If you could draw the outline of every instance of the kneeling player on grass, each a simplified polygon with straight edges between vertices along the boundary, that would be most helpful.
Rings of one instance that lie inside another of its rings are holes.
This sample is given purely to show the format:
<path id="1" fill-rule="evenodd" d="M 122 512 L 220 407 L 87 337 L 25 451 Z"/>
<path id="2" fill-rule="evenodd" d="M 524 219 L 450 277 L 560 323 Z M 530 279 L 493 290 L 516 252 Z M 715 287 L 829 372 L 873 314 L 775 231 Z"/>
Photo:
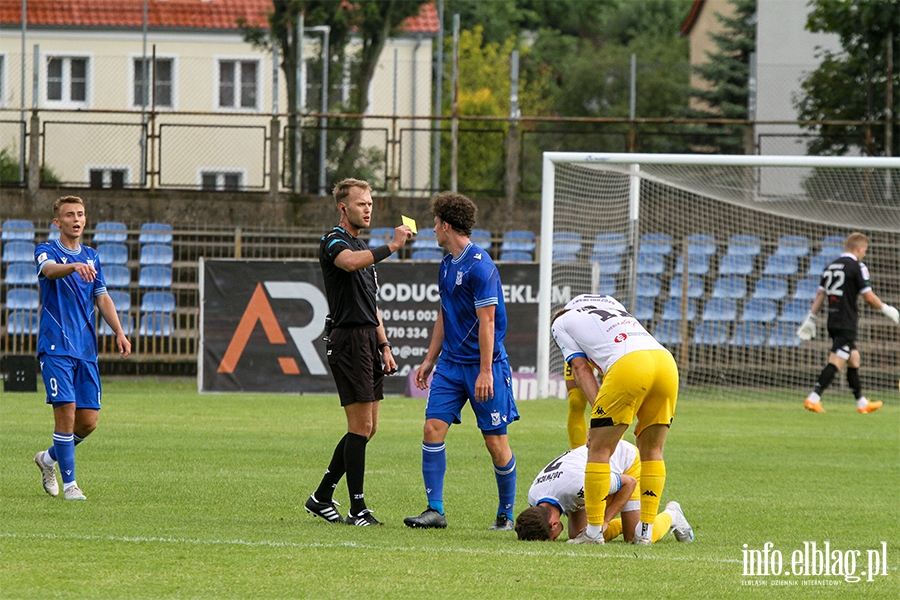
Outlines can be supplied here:
<path id="1" fill-rule="evenodd" d="M 584 475 L 587 462 L 587 447 L 582 446 L 567 452 L 550 463 L 536 476 L 528 495 L 530 507 L 517 516 L 515 528 L 519 539 L 529 541 L 554 541 L 562 532 L 564 527 L 561 518 L 564 514 L 567 518 L 570 543 L 587 527 L 584 499 Z M 609 495 L 606 500 L 603 530 L 603 541 L 609 541 L 624 533 L 625 542 L 632 542 L 635 528 L 640 518 L 639 482 L 641 465 L 637 449 L 633 444 L 620 440 L 610 460 L 611 473 Z M 693 542 L 693 532 L 677 502 L 670 502 L 654 521 L 652 542 L 656 542 L 671 530 L 679 542 Z M 622 518 L 613 518 L 620 513 Z"/>

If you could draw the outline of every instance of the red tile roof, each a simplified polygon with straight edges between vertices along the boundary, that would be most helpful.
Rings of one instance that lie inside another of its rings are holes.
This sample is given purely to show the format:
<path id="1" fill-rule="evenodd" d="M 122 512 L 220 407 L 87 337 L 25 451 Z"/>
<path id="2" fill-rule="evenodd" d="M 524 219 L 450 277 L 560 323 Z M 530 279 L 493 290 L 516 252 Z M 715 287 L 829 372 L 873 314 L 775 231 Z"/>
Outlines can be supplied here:
<path id="1" fill-rule="evenodd" d="M 250 24 L 266 26 L 266 13 L 272 10 L 272 0 L 148 0 L 148 26 L 155 29 L 161 28 L 236 29 L 238 19 L 242 17 Z M 60 27 L 108 27 L 127 28 L 142 27 L 144 0 L 27 0 L 27 24 L 31 26 Z M 408 33 L 436 33 L 439 29 L 436 9 L 431 2 L 421 5 L 418 16 L 408 18 L 401 29 Z M 0 24 L 11 25 L 21 25 L 21 0 L 0 0 Z"/>

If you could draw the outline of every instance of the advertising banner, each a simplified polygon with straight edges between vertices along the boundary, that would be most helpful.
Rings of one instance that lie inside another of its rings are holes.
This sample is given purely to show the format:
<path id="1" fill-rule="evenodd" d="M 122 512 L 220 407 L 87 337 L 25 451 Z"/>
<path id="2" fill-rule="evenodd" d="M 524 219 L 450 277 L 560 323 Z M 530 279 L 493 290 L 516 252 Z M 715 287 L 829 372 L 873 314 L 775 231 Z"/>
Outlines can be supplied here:
<path id="1" fill-rule="evenodd" d="M 201 348 L 198 371 L 199 389 L 206 392 L 239 392 L 336 393 L 327 362 L 323 330 L 328 307 L 319 262 L 314 260 L 267 261 L 261 260 L 203 260 L 201 266 Z M 378 264 L 379 305 L 398 368 L 396 375 L 385 378 L 385 394 L 406 394 L 408 376 L 421 362 L 426 353 L 440 304 L 437 282 L 439 263 L 385 261 Z M 498 264 L 508 316 L 508 328 L 505 343 L 513 372 L 534 373 L 536 362 L 538 281 L 538 264 Z"/>

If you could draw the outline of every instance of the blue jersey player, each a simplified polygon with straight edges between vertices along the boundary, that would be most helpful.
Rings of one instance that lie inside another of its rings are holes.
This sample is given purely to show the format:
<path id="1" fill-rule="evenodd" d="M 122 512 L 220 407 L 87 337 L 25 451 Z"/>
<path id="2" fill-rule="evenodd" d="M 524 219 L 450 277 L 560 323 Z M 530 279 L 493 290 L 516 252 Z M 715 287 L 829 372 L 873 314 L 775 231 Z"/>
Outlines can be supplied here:
<path id="1" fill-rule="evenodd" d="M 511 374 L 504 343 L 507 319 L 499 274 L 490 256 L 468 240 L 475 223 L 476 208 L 470 198 L 447 191 L 432 199 L 437 244 L 449 251 L 440 264 L 439 281 L 441 308 L 434 326 L 432 339 L 424 361 L 415 374 L 415 383 L 421 389 L 427 389 L 429 375 L 435 371 L 426 403 L 422 468 L 429 507 L 421 515 L 408 517 L 403 522 L 412 528 L 444 528 L 447 524 L 443 504 L 443 489 L 446 461 L 444 440 L 451 424 L 460 423 L 462 407 L 470 402 L 492 460 L 499 493 L 497 517 L 490 529 L 511 530 L 516 487 L 516 461 L 508 443 L 507 426 L 519 418 L 511 386 Z"/>
<path id="2" fill-rule="evenodd" d="M 55 469 L 58 461 L 64 489 L 64 497 L 68 500 L 85 500 L 75 478 L 75 446 L 82 441 L 96 428 L 101 401 L 101 388 L 99 376 L 94 303 L 116 336 L 116 344 L 123 358 L 131 354 L 131 345 L 124 333 L 113 302 L 107 292 L 97 251 L 79 243 L 86 221 L 83 199 L 73 196 L 66 196 L 58 199 L 54 205 L 54 224 L 60 229 L 60 239 L 40 244 L 35 248 L 35 261 L 39 279 L 41 303 L 38 357 L 47 394 L 46 403 L 52 404 L 55 422 L 52 446 L 33 457 L 41 471 L 43 487 L 51 496 L 58 496 L 59 490 Z"/>

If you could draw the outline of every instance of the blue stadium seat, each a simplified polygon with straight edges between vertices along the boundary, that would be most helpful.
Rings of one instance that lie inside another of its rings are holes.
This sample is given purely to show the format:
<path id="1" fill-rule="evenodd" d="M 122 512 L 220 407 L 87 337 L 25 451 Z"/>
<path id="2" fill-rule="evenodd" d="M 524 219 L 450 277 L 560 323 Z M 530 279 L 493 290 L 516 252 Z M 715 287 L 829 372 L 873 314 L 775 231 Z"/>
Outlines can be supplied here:
<path id="1" fill-rule="evenodd" d="M 821 277 L 827 266 L 838 257 L 830 257 L 826 255 L 819 254 L 814 256 L 810 260 L 809 267 L 806 273 L 807 276 L 817 276 Z"/>
<path id="2" fill-rule="evenodd" d="M 741 317 L 741 321 L 746 322 L 755 322 L 764 323 L 775 322 L 777 315 L 777 306 L 774 300 L 764 299 L 751 299 L 746 303 Z"/>
<path id="3" fill-rule="evenodd" d="M 694 254 L 698 254 L 710 256 L 716 254 L 717 250 L 717 241 L 715 236 L 708 234 L 692 234 L 688 236 L 688 253 L 692 255 Z"/>
<path id="4" fill-rule="evenodd" d="M 658 323 L 655 328 L 653 334 L 655 339 L 664 345 L 682 344 L 683 340 L 681 322 L 672 320 L 663 320 Z"/>
<path id="5" fill-rule="evenodd" d="M 591 262 L 597 265 L 599 273 L 614 275 L 621 272 L 622 264 L 622 256 L 619 254 L 602 254 L 598 255 L 592 255 Z"/>
<path id="6" fill-rule="evenodd" d="M 435 260 L 439 261 L 443 258 L 444 254 L 443 250 L 440 248 L 422 248 L 413 250 L 411 257 L 412 260 L 434 261 Z"/>
<path id="7" fill-rule="evenodd" d="M 770 331 L 769 336 L 766 344 L 771 347 L 799 347 L 801 343 L 800 339 L 796 334 L 797 328 L 794 324 L 788 323 L 776 323 Z"/>
<path id="8" fill-rule="evenodd" d="M 10 335 L 36 335 L 39 329 L 37 311 L 10 311 L 7 326 L 7 333 Z"/>
<path id="9" fill-rule="evenodd" d="M 124 333 L 127 336 L 131 336 L 134 331 L 134 320 L 133 316 L 124 312 L 116 312 Z M 100 321 L 99 334 L 109 336 L 113 335 L 113 331 L 101 316 Z"/>
<path id="10" fill-rule="evenodd" d="M 125 244 L 111 243 L 105 243 L 97 246 L 97 251 L 100 257 L 101 263 L 104 268 L 108 265 L 126 265 L 128 261 L 128 249 Z"/>
<path id="11" fill-rule="evenodd" d="M 102 268 L 105 282 L 108 288 L 128 288 L 131 282 L 131 275 L 128 267 L 120 265 L 110 265 L 112 266 Z"/>
<path id="12" fill-rule="evenodd" d="M 173 237 L 172 232 L 173 230 L 171 225 L 166 223 L 150 222 L 141 225 L 138 242 L 142 245 L 147 244 L 172 244 Z"/>
<path id="13" fill-rule="evenodd" d="M 713 298 L 706 302 L 702 316 L 702 321 L 715 321 L 732 322 L 736 320 L 737 312 L 736 301 L 728 298 Z"/>
<path id="14" fill-rule="evenodd" d="M 34 224 L 30 221 L 26 220 L 8 220 L 3 222 L 0 232 L 0 238 L 3 242 L 14 241 L 34 242 L 35 234 Z"/>
<path id="15" fill-rule="evenodd" d="M 641 236 L 639 253 L 669 255 L 672 251 L 672 239 L 669 234 L 661 233 L 649 233 Z"/>
<path id="16" fill-rule="evenodd" d="M 565 252 L 561 252 L 554 248 L 551 259 L 553 263 L 574 263 L 578 262 L 577 254 L 573 253 Z"/>
<path id="17" fill-rule="evenodd" d="M 483 229 L 473 229 L 469 239 L 477 246 L 484 250 L 489 251 L 492 245 L 492 237 L 490 231 Z"/>
<path id="18" fill-rule="evenodd" d="M 173 315 L 169 313 L 144 313 L 140 318 L 139 334 L 145 336 L 168 337 L 172 335 L 174 330 L 173 323 Z"/>
<path id="19" fill-rule="evenodd" d="M 553 234 L 553 249 L 554 253 L 559 252 L 565 254 L 573 254 L 577 255 L 580 252 L 582 244 L 582 238 L 580 234 L 574 232 L 564 231 L 558 231 Z"/>
<path id="20" fill-rule="evenodd" d="M 725 276 L 733 275 L 746 276 L 752 273 L 754 265 L 754 257 L 748 254 L 744 255 L 738 254 L 726 254 L 720 262 L 719 269 L 719 274 Z"/>
<path id="21" fill-rule="evenodd" d="M 512 252 L 525 252 L 529 254 L 528 261 L 532 260 L 532 254 L 535 250 L 536 246 L 536 236 L 532 231 L 526 230 L 513 230 L 505 233 L 502 239 L 501 248 L 501 253 Z"/>
<path id="22" fill-rule="evenodd" d="M 703 254 L 688 254 L 688 271 L 689 275 L 695 275 L 704 276 L 709 273 L 710 267 L 710 256 Z M 679 255 L 676 262 L 675 273 L 683 273 L 683 255 Z"/>
<path id="23" fill-rule="evenodd" d="M 687 294 L 688 298 L 701 298 L 704 293 L 704 288 L 703 281 L 698 277 L 689 276 L 687 283 Z M 681 276 L 677 276 L 672 278 L 670 289 L 669 297 L 681 297 L 683 294 L 683 280 Z"/>
<path id="24" fill-rule="evenodd" d="M 47 241 L 54 241 L 60 239 L 60 230 L 56 225 L 51 223 L 48 234 Z"/>
<path id="25" fill-rule="evenodd" d="M 512 250 L 514 251 L 501 251 L 499 261 L 517 262 L 532 262 L 532 256 L 530 252 Z"/>
<path id="26" fill-rule="evenodd" d="M 129 293 L 121 290 L 109 290 L 108 294 L 113 302 L 115 308 L 118 313 L 128 313 L 131 309 L 131 298 Z"/>
<path id="27" fill-rule="evenodd" d="M 171 266 L 173 262 L 173 250 L 171 245 L 161 244 L 146 244 L 141 247 L 139 258 L 139 262 L 140 266 L 158 265 L 167 266 Z"/>
<path id="28" fill-rule="evenodd" d="M 6 306 L 7 310 L 15 310 L 36 311 L 39 307 L 39 293 L 37 289 L 29 288 L 13 288 L 8 291 L 7 295 Z"/>
<path id="29" fill-rule="evenodd" d="M 792 299 L 803 300 L 812 301 L 816 297 L 820 283 L 821 276 L 815 277 L 808 277 L 804 279 L 798 280 Z"/>
<path id="30" fill-rule="evenodd" d="M 780 276 L 789 276 L 796 275 L 798 271 L 798 256 L 773 254 L 766 261 L 765 267 L 762 272 L 763 275 Z"/>
<path id="31" fill-rule="evenodd" d="M 592 251 L 591 262 L 597 262 L 596 257 L 610 255 L 621 255 L 627 250 L 627 242 L 625 234 L 608 232 L 610 233 L 601 233 L 596 235 Z"/>
<path id="32" fill-rule="evenodd" d="M 123 222 L 107 221 L 97 223 L 92 240 L 93 245 L 98 245 L 101 243 L 125 243 L 127 240 L 127 227 Z"/>
<path id="33" fill-rule="evenodd" d="M 754 257 L 760 254 L 761 248 L 760 238 L 755 235 L 734 235 L 729 240 L 728 249 L 726 255 L 741 256 L 747 256 Z"/>
<path id="34" fill-rule="evenodd" d="M 823 239 L 818 255 L 829 257 L 829 260 L 835 260 L 843 254 L 843 241 L 841 238 L 834 242 L 833 237 L 827 237 Z"/>
<path id="35" fill-rule="evenodd" d="M 8 266 L 4 283 L 8 286 L 38 286 L 38 279 L 36 269 L 31 263 L 13 263 Z"/>
<path id="36" fill-rule="evenodd" d="M 809 301 L 803 300 L 790 300 L 784 303 L 781 313 L 778 318 L 778 322 L 794 323 L 798 324 L 803 322 L 809 313 L 809 310 L 811 306 Z"/>
<path id="37" fill-rule="evenodd" d="M 145 289 L 150 288 L 168 289 L 172 287 L 172 269 L 164 266 L 153 265 L 140 268 L 138 286 Z"/>
<path id="38" fill-rule="evenodd" d="M 412 242 L 412 249 L 416 250 L 428 248 L 429 249 L 441 249 L 437 242 L 436 235 L 433 229 L 427 229 L 425 230 L 419 230 L 419 233 L 414 236 Z"/>
<path id="39" fill-rule="evenodd" d="M 3 244 L 3 251 L 2 262 L 7 263 L 26 263 L 33 264 L 35 246 L 33 243 L 25 241 L 11 241 Z"/>
<path id="40" fill-rule="evenodd" d="M 645 297 L 638 297 L 636 302 L 635 317 L 644 324 L 645 324 L 653 320 L 655 313 L 655 302 L 653 298 L 644 296 Z"/>
<path id="41" fill-rule="evenodd" d="M 638 258 L 636 271 L 638 275 L 660 275 L 665 272 L 665 256 L 662 254 L 646 253 L 639 253 Z"/>
<path id="42" fill-rule="evenodd" d="M 371 248 L 386 244 L 393 240 L 394 228 L 386 227 L 376 227 L 369 230 L 368 245 Z"/>
<path id="43" fill-rule="evenodd" d="M 663 313 L 661 319 L 665 321 L 673 320 L 678 321 L 682 319 L 681 298 L 674 298 L 666 301 L 664 305 Z M 687 311 L 687 321 L 695 321 L 697 314 L 697 305 L 696 301 L 691 299 L 692 300 L 688 300 Z"/>
<path id="44" fill-rule="evenodd" d="M 694 343 L 702 345 L 726 345 L 728 341 L 729 324 L 725 322 L 719 321 L 709 321 L 707 322 L 702 322 L 695 328 Z"/>
<path id="45" fill-rule="evenodd" d="M 719 298 L 742 299 L 747 295 L 747 280 L 743 277 L 739 277 L 731 276 L 718 278 L 714 283 L 712 295 L 713 298 Z"/>
<path id="46" fill-rule="evenodd" d="M 659 278 L 652 276 L 638 276 L 636 284 L 636 293 L 637 297 L 658 298 L 661 292 L 661 284 Z"/>
<path id="47" fill-rule="evenodd" d="M 787 281 L 782 278 L 764 277 L 756 281 L 755 289 L 752 298 L 776 300 L 782 300 L 787 297 L 788 289 Z"/>
<path id="48" fill-rule="evenodd" d="M 808 238 L 804 236 L 792 235 L 786 235 L 779 238 L 778 245 L 774 254 L 781 256 L 804 257 L 808 255 L 810 251 L 810 243 Z"/>
<path id="49" fill-rule="evenodd" d="M 616 296 L 617 287 L 615 278 L 607 276 L 600 276 L 598 279 L 598 283 L 596 293 L 600 295 Z"/>
<path id="50" fill-rule="evenodd" d="M 762 346 L 766 343 L 767 333 L 765 324 L 751 322 L 744 322 L 735 324 L 734 333 L 728 345 L 734 346 L 757 347 Z"/>
<path id="51" fill-rule="evenodd" d="M 143 295 L 141 302 L 140 313 L 147 313 L 156 312 L 163 313 L 172 313 L 175 309 L 175 296 L 170 292 L 148 292 Z"/>

